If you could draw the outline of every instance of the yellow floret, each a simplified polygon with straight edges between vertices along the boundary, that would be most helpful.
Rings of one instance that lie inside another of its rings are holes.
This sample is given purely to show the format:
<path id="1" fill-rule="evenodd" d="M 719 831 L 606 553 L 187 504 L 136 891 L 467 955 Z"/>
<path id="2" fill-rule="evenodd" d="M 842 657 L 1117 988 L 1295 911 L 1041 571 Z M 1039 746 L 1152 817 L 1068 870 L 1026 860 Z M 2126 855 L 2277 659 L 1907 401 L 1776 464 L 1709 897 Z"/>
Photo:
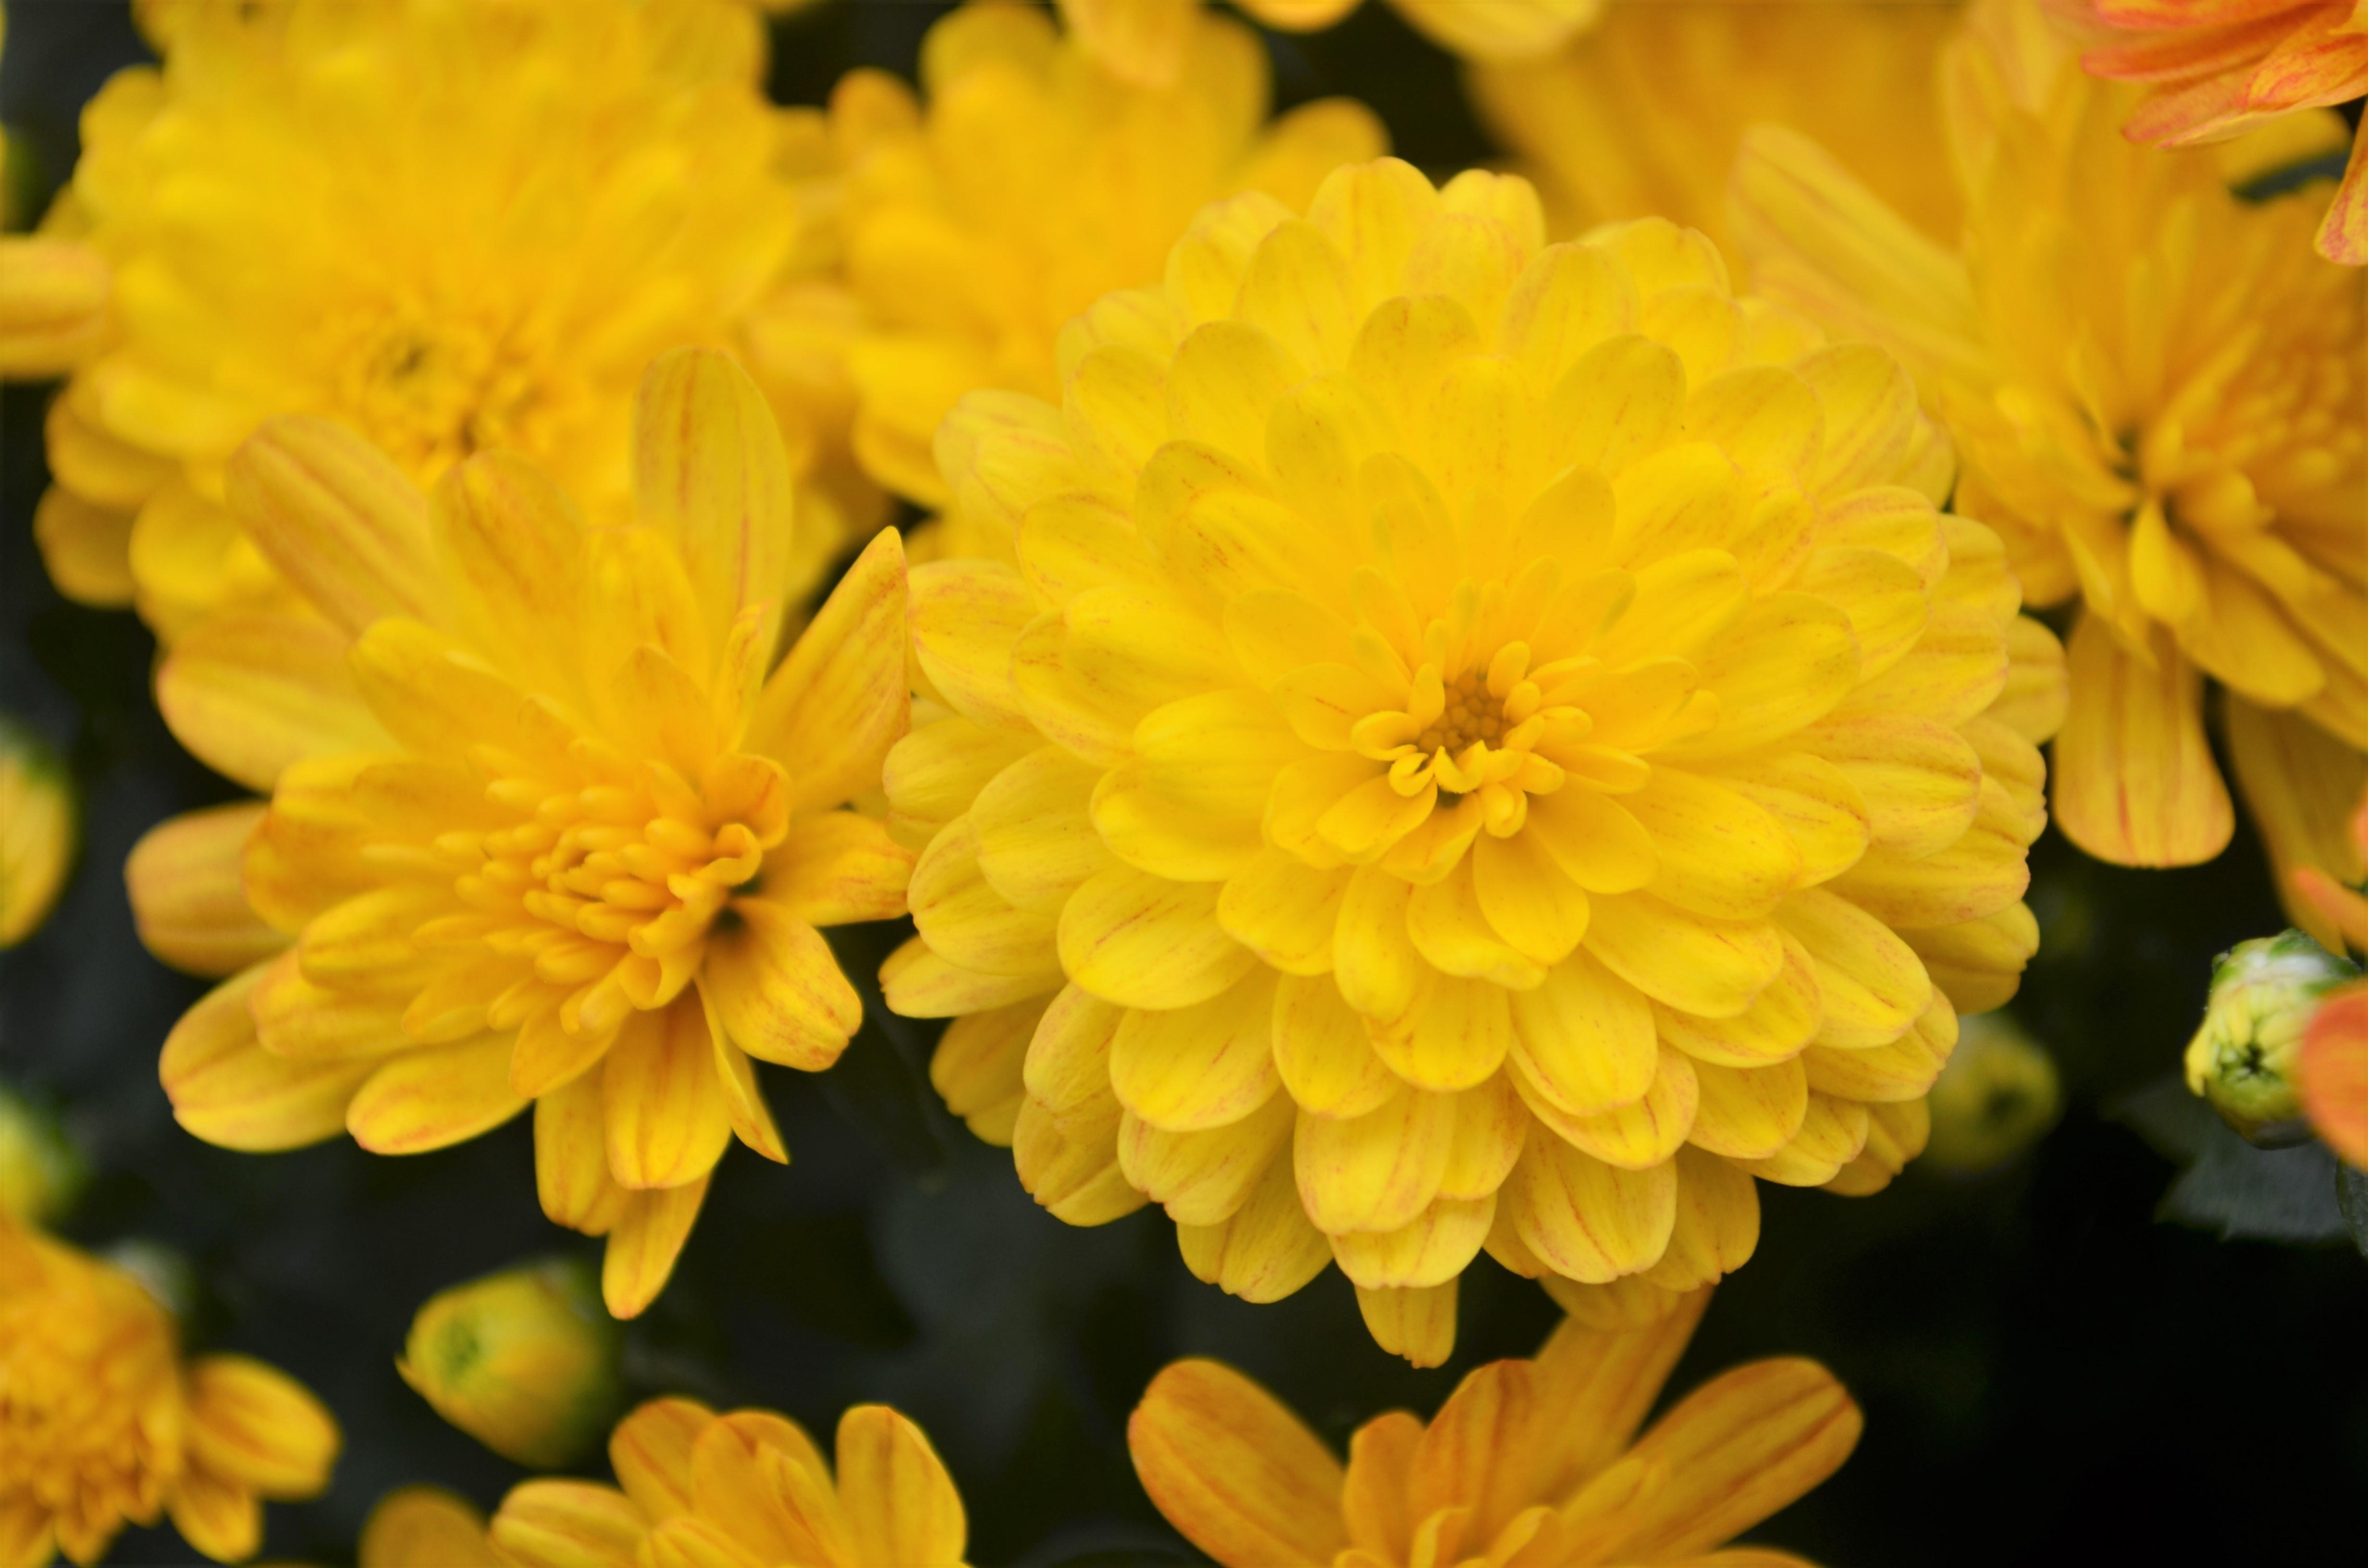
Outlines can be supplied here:
<path id="1" fill-rule="evenodd" d="M 1896 362 L 1731 290 L 1715 247 L 1663 222 L 1551 247 L 1525 182 L 1473 172 L 1441 188 L 1387 160 L 1331 176 L 1303 219 L 1263 195 L 1212 204 L 1170 256 L 1163 286 L 1109 296 L 1065 332 L 1062 405 L 1001 393 L 967 399 L 940 438 L 949 489 L 1003 559 L 933 562 L 913 579 L 918 664 L 948 712 L 889 756 L 894 825 L 923 851 L 910 888 L 918 937 L 882 972 L 893 1007 L 951 1018 L 935 1076 L 973 1127 L 1011 1139 L 1022 1180 L 1056 1215 L 1087 1224 L 1160 1201 L 1195 1272 L 1252 1300 L 1274 1300 L 1338 1261 L 1384 1343 L 1435 1362 L 1452 1339 L 1455 1278 L 1483 1247 L 1519 1272 L 1661 1305 L 1743 1262 L 1758 1233 L 1753 1177 L 1858 1192 L 1880 1187 L 1923 1142 L 1923 1096 L 1954 1040 L 1956 1010 L 2002 1001 L 2036 939 L 2021 894 L 2042 816 L 2036 749 L 2061 710 L 2061 653 L 2019 605 L 1995 535 L 1935 509 L 1950 462 Z"/>

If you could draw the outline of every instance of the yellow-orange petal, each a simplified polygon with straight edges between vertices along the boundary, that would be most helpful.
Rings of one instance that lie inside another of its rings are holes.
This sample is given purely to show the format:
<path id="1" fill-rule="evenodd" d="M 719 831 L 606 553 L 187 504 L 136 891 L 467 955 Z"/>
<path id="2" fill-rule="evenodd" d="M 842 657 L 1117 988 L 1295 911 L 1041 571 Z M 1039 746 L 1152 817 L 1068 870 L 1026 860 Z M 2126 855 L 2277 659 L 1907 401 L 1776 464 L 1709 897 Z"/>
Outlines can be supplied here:
<path id="1" fill-rule="evenodd" d="M 791 548 L 793 492 L 788 458 L 774 412 L 747 373 L 718 349 L 684 347 L 667 351 L 648 366 L 637 391 L 633 421 L 635 500 L 640 519 L 673 539 L 688 572 L 700 615 L 716 646 L 744 608 L 760 607 L 758 645 L 770 649 L 780 621 Z"/>
<path id="2" fill-rule="evenodd" d="M 750 729 L 750 748 L 780 760 L 789 771 L 794 809 L 803 812 L 832 807 L 876 788 L 885 755 L 910 727 L 910 697 L 906 670 L 907 578 L 901 537 L 892 528 L 881 531 L 856 559 L 766 686 Z"/>
<path id="3" fill-rule="evenodd" d="M 680 1187 L 631 1192 L 614 1226 L 609 1233 L 602 1274 L 603 1299 L 612 1316 L 624 1319 L 639 1315 L 664 1288 L 698 1215 L 712 1177 L 703 1176 Z"/>
<path id="4" fill-rule="evenodd" d="M 2103 617 L 2085 613 L 2074 628 L 2066 651 L 2073 696 L 2055 745 L 2053 803 L 2056 823 L 2075 844 L 2100 858 L 2123 865 L 2167 867 L 2199 863 L 2219 854 L 2233 832 L 2233 808 L 2203 731 L 2202 678 L 2169 635 L 2157 636 L 2150 646 L 2152 667 L 2119 644 Z"/>
<path id="5" fill-rule="evenodd" d="M 631 1499 L 614 1487 L 573 1481 L 533 1479 L 511 1489 L 493 1519 L 490 1535 L 505 1559 L 529 1568 L 633 1568 L 636 1549 L 649 1523 Z"/>
<path id="6" fill-rule="evenodd" d="M 256 915 L 245 895 L 241 867 L 247 841 L 267 813 L 263 801 L 243 801 L 184 813 L 158 825 L 142 837 L 126 861 L 124 874 L 141 938 L 154 954 L 177 968 L 200 975 L 225 976 L 275 955 L 289 939 Z"/>
<path id="7" fill-rule="evenodd" d="M 427 500 L 393 461 L 356 431 L 331 420 L 309 415 L 283 415 L 266 421 L 233 456 L 225 481 L 227 499 L 245 533 L 317 612 L 351 635 L 389 616 L 435 621 L 445 603 L 430 548 Z"/>
<path id="8" fill-rule="evenodd" d="M 1327 1568 L 1335 1553 L 1348 1544 L 1339 1516 L 1343 1468 L 1295 1415 L 1256 1383 L 1217 1362 L 1190 1359 L 1172 1364 L 1155 1378 L 1128 1424 L 1128 1445 L 1145 1491 L 1171 1525 L 1226 1568 Z"/>
<path id="9" fill-rule="evenodd" d="M 717 1068 L 708 1014 L 696 994 L 686 994 L 660 1011 L 634 1013 L 606 1056 L 601 1071 L 606 1139 L 610 1175 L 620 1185 L 635 1189 L 677 1187 L 707 1175 L 731 1140 L 731 1119 Z"/>
<path id="10" fill-rule="evenodd" d="M 861 1021 L 861 1003 L 818 931 L 782 904 L 759 897 L 735 899 L 710 934 L 700 983 L 734 1042 L 751 1056 L 808 1071 L 819 1071 L 834 1062 Z"/>
<path id="11" fill-rule="evenodd" d="M 215 1354 L 194 1360 L 185 1375 L 189 1417 L 188 1443 L 192 1459 L 206 1468 L 266 1497 L 292 1499 L 313 1496 L 326 1487 L 342 1440 L 337 1426 L 325 1406 L 300 1383 L 277 1369 L 242 1355 Z"/>
<path id="12" fill-rule="evenodd" d="M 966 1542 L 966 1521 L 961 1498 L 940 1459 L 918 1426 L 897 1413 L 882 1405 L 857 1405 L 843 1415 L 835 1439 L 838 1490 L 854 1541 L 864 1561 L 924 1568 L 957 1568 Z"/>
<path id="13" fill-rule="evenodd" d="M 363 1147 L 382 1154 L 425 1153 L 473 1138 L 518 1115 L 529 1102 L 510 1085 L 511 1039 L 498 1035 L 483 1035 L 453 1044 L 406 1051 L 373 1067 L 347 1108 L 347 1129 Z"/>
<path id="14" fill-rule="evenodd" d="M 159 1062 L 160 1076 L 178 1122 L 197 1136 L 223 1147 L 259 1153 L 296 1148 L 334 1136 L 346 1127 L 348 1104 L 378 1064 L 375 1061 L 295 1062 L 268 1053 L 258 1041 L 247 1002 L 266 966 L 257 966 L 222 983 L 189 1009 L 166 1038 Z"/>
<path id="15" fill-rule="evenodd" d="M 2354 985 L 2324 998 L 2312 1020 L 2294 1067 L 2297 1087 L 2313 1130 L 2348 1163 L 2358 1168 L 2368 1168 L 2368 986 Z"/>
<path id="16" fill-rule="evenodd" d="M 199 1466 L 186 1470 L 169 1493 L 166 1511 L 175 1528 L 191 1547 L 215 1562 L 234 1562 L 252 1557 L 261 1542 L 262 1522 L 260 1504 L 253 1489 Z"/>
<path id="17" fill-rule="evenodd" d="M 358 1546 L 359 1568 L 407 1568 L 430 1563 L 457 1568 L 504 1568 L 490 1541 L 486 1518 L 465 1499 L 430 1485 L 403 1487 L 381 1497 L 365 1521 Z"/>

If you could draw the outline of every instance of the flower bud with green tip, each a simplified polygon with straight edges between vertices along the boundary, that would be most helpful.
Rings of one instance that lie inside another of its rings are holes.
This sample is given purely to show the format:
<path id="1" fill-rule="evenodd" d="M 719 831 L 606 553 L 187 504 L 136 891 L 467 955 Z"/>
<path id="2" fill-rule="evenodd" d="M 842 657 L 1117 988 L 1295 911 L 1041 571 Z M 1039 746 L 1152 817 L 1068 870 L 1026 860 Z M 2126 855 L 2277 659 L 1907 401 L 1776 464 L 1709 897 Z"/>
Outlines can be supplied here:
<path id="1" fill-rule="evenodd" d="M 63 886 L 79 841 L 78 809 L 68 770 L 60 756 L 28 728 L 0 715 L 0 949 L 13 947 L 31 935 L 43 922 Z"/>
<path id="2" fill-rule="evenodd" d="M 2273 1148 L 2300 1143 L 2311 1136 L 2297 1094 L 2294 1067 L 2305 1034 L 2324 994 L 2360 976 L 2359 967 L 2325 950 L 2305 934 L 2292 929 L 2276 937 L 2247 940 L 2220 957 L 2214 967 L 2205 1016 L 2185 1053 L 2185 1075 L 2192 1092 L 2207 1099 L 2229 1126 L 2256 1145 Z"/>
<path id="3" fill-rule="evenodd" d="M 1930 1166 L 1968 1175 L 1996 1167 L 2036 1142 L 2055 1121 L 2061 1108 L 2061 1090 L 2054 1059 L 2007 1014 L 1995 1012 L 1968 1016 L 1961 1021 L 1959 1039 L 1951 1059 L 1929 1094 L 1931 1131 L 1922 1160 Z"/>
<path id="4" fill-rule="evenodd" d="M 69 1210 L 88 1179 L 88 1167 L 54 1112 L 0 1085 L 0 1217 L 43 1228 L 53 1224 Z"/>
<path id="5" fill-rule="evenodd" d="M 620 1331 L 603 1307 L 596 1271 L 577 1259 L 556 1259 L 521 1266 L 445 1290 L 427 1301 L 416 1314 L 397 1370 L 444 1418 L 505 1457 L 537 1469 L 558 1469 L 575 1460 L 606 1431 L 620 1404 Z"/>

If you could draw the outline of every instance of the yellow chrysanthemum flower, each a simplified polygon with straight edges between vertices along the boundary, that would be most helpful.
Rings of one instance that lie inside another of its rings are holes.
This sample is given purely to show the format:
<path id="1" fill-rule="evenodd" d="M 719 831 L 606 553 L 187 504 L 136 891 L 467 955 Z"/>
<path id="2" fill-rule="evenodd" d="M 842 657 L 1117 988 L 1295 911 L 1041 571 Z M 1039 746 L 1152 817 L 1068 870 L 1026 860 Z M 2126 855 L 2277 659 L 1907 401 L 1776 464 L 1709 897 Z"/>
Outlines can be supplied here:
<path id="1" fill-rule="evenodd" d="M 1895 347 L 1954 437 L 1964 466 L 1957 504 L 1998 526 L 2033 604 L 2078 603 L 2068 648 L 2073 699 L 2055 756 L 2055 817 L 2089 853 L 2124 865 L 2179 866 L 2215 856 L 2232 833 L 2232 806 L 2203 733 L 2203 677 L 2226 687 L 2238 776 L 2258 804 L 2315 792 L 2283 777 L 2290 754 L 2368 748 L 2368 278 L 2311 254 L 2312 200 L 2237 201 L 2208 153 L 2166 153 L 2131 144 L 2119 130 L 2137 90 L 2090 80 L 2029 0 L 1985 0 L 1946 61 L 1951 142 L 1968 215 L 1963 248 L 1937 244 L 1901 221 L 1812 142 L 1780 131 L 1755 131 L 1737 172 L 1738 212 L 1764 288 L 1844 332 Z M 2341 775 L 2340 757 L 2309 761 L 2313 775 Z"/>
<path id="2" fill-rule="evenodd" d="M 632 387 L 649 359 L 677 344 L 728 342 L 786 256 L 795 221 L 792 187 L 771 165 L 775 117 L 761 97 L 764 43 L 759 17 L 728 0 L 529 0 L 496 6 L 431 0 L 290 0 L 279 6 L 155 4 L 145 14 L 165 64 L 119 73 L 84 111 L 82 161 L 41 237 L 8 243 L 0 301 L 0 370 L 16 376 L 73 373 L 50 414 L 49 453 L 56 482 L 36 520 L 44 554 L 63 592 L 88 603 L 136 604 L 168 636 L 216 609 L 286 597 L 273 572 L 222 505 L 226 464 L 235 447 L 268 415 L 314 413 L 352 424 L 425 486 L 462 456 L 497 447 L 529 456 L 603 521 L 629 509 L 628 429 Z M 818 533 L 792 569 L 809 583 L 839 541 Z"/>
<path id="3" fill-rule="evenodd" d="M 240 1355 L 210 1355 L 184 1362 L 172 1318 L 133 1277 L 59 1243 L 0 1219 L 0 1564 L 38 1568 L 60 1551 L 78 1565 L 96 1563 L 125 1524 L 153 1525 L 166 1515 L 189 1546 L 216 1562 L 240 1562 L 255 1554 L 261 1539 L 261 1500 L 314 1496 L 325 1487 L 341 1440 L 335 1421 L 313 1395 L 281 1371 Z"/>
<path id="4" fill-rule="evenodd" d="M 894 1008 L 952 1018 L 933 1075 L 984 1135 L 1012 1139 L 1022 1181 L 1056 1215 L 1087 1224 L 1161 1201 L 1197 1274 L 1254 1301 L 1286 1295 L 1337 1258 L 1383 1343 L 1435 1362 L 1452 1340 L 1455 1278 L 1483 1246 L 1517 1271 L 1662 1304 L 1744 1261 L 1757 1234 L 1753 1177 L 1872 1191 L 1922 1143 L 1924 1094 L 1955 1038 L 1955 1012 L 2009 995 L 2036 934 L 2021 896 L 2061 666 L 1981 524 L 1934 512 L 1948 464 L 1896 364 L 1730 290 L 1708 241 L 1656 221 L 1548 248 L 1531 187 L 1475 171 L 1440 189 L 1388 160 L 1336 173 L 1303 220 L 1258 195 L 1212 205 L 1171 256 L 1165 286 L 1107 298 L 1067 333 L 1064 403 L 976 397 L 948 425 L 947 482 L 1014 561 L 939 562 L 914 575 L 917 662 L 950 712 L 890 754 L 886 786 L 902 830 L 925 847 L 910 888 L 919 934 L 882 971 Z"/>
<path id="5" fill-rule="evenodd" d="M 268 806 L 227 807 L 164 824 L 134 854 L 128 872 L 142 926 L 166 959 L 211 973 L 248 964 L 188 1014 L 164 1046 L 162 1074 L 182 1125 L 212 1142 L 249 1150 L 287 1149 L 347 1131 L 375 1153 L 416 1153 L 475 1136 L 535 1104 L 538 1187 L 552 1220 L 609 1239 L 603 1294 L 620 1317 L 638 1312 L 663 1285 L 723 1150 L 734 1136 L 771 1160 L 786 1160 L 749 1058 L 817 1071 L 837 1059 L 862 1010 L 815 926 L 901 915 L 911 857 L 874 821 L 835 807 L 875 788 L 882 754 L 906 728 L 904 558 L 893 529 L 875 538 L 776 669 L 783 561 L 791 548 L 790 473 L 774 422 L 755 385 L 722 355 L 683 349 L 651 368 L 637 413 L 638 523 L 590 528 L 548 478 L 507 453 L 472 457 L 446 475 L 431 506 L 387 459 L 324 420 L 269 421 L 232 461 L 228 490 L 243 528 L 309 604 L 308 618 L 219 617 L 176 646 L 157 679 L 161 704 L 185 743 L 234 777 L 277 786 Z M 236 886 L 255 912 L 213 929 Z"/>
<path id="6" fill-rule="evenodd" d="M 15 946 L 40 928 L 63 889 L 79 845 L 79 813 L 72 783 L 63 759 L 31 731 L 0 714 L 0 949 Z"/>
<path id="7" fill-rule="evenodd" d="M 835 1470 L 803 1427 L 776 1413 L 751 1409 L 720 1415 L 687 1398 L 647 1402 L 617 1426 L 609 1447 L 617 1486 L 568 1480 L 531 1480 L 512 1489 L 488 1528 L 466 1503 L 429 1488 L 412 1488 L 392 1494 L 374 1512 L 361 1542 L 361 1568 L 414 1568 L 427 1562 L 472 1568 L 648 1568 L 655 1564 L 755 1565 L 825 1568 L 960 1568 L 968 1531 L 961 1496 L 924 1432 L 885 1405 L 848 1409 L 837 1428 Z"/>
<path id="8" fill-rule="evenodd" d="M 1518 60 L 1544 54 L 1596 19 L 1605 0 L 1393 0 L 1394 6 L 1414 28 L 1441 48 L 1477 60 Z M 1174 83 L 1188 48 L 1185 41 L 1202 0 L 1057 0 L 1062 16 L 1087 49 L 1115 74 L 1144 85 L 1164 86 Z M 1236 0 L 1241 9 L 1262 25 L 1284 31 L 1311 32 L 1333 27 L 1355 10 L 1361 0 Z"/>
<path id="9" fill-rule="evenodd" d="M 1194 14 L 1175 85 L 1158 91 L 1128 86 L 1101 70 L 1078 42 L 1035 8 L 990 3 L 966 7 L 933 26 L 924 43 L 920 70 L 926 109 L 902 84 L 878 71 L 855 71 L 838 85 L 828 117 L 807 121 L 807 141 L 829 148 L 842 172 L 808 197 L 835 216 L 845 286 L 804 288 L 769 306 L 754 350 L 761 374 L 778 361 L 843 356 L 852 384 L 852 448 L 869 472 L 894 490 L 932 506 L 947 501 L 931 452 L 939 420 L 965 392 L 990 386 L 1057 396 L 1056 338 L 1064 322 L 1109 290 L 1154 281 L 1169 249 L 1204 202 L 1235 190 L 1259 189 L 1301 203 L 1330 167 L 1383 152 L 1385 135 L 1370 112 L 1348 100 L 1322 100 L 1267 124 L 1268 63 L 1257 38 L 1235 21 Z"/>
<path id="10" fill-rule="evenodd" d="M 1533 1360 L 1503 1359 L 1470 1372 L 1429 1422 L 1398 1410 L 1367 1422 L 1351 1436 L 1347 1466 L 1268 1391 L 1221 1363 L 1178 1361 L 1156 1377 L 1129 1423 L 1129 1445 L 1144 1486 L 1169 1522 L 1224 1568 L 1430 1568 L 1452 1563 L 1521 1564 L 1521 1568 L 1591 1568 L 1595 1564 L 1808 1568 L 1800 1558 L 1768 1548 L 1713 1551 L 1820 1484 L 1850 1457 L 1863 1426 L 1858 1406 L 1827 1369 L 1803 1358 L 1767 1359 L 1727 1371 L 1678 1403 L 1639 1437 L 1636 1432 L 1691 1335 L 1708 1292 L 1700 1292 L 1665 1321 L 1627 1332 L 1600 1332 L 1565 1321 Z"/>
<path id="11" fill-rule="evenodd" d="M 1962 12 L 1955 0 L 1793 0 L 1704 5 L 1678 0 L 1612 0 L 1598 24 L 1550 56 L 1476 64 L 1470 78 L 1481 115 L 1541 189 L 1553 234 L 1577 233 L 1602 222 L 1658 215 L 1700 229 L 1725 247 L 1726 181 L 1744 130 L 1762 121 L 1792 126 L 1834 149 L 1896 210 L 1935 237 L 1953 238 L 1959 200 L 1947 175 L 1934 87 L 1940 50 Z"/>

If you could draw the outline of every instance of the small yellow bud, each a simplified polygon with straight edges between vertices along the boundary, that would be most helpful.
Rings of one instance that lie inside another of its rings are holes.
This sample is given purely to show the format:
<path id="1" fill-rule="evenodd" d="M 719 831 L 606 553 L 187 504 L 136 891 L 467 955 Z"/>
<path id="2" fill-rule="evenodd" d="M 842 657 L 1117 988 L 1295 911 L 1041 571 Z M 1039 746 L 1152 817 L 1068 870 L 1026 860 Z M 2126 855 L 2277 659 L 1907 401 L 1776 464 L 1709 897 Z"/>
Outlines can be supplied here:
<path id="1" fill-rule="evenodd" d="M 2037 1141 L 2055 1121 L 2062 1104 L 2056 1067 L 2049 1054 L 2004 1013 L 1984 1013 L 1963 1018 L 1957 1046 L 1929 1096 L 1931 1129 L 1923 1160 L 1943 1170 L 1972 1174 L 1997 1166 Z"/>
<path id="2" fill-rule="evenodd" d="M 619 1403 L 619 1331 L 603 1308 L 594 1271 L 575 1259 L 555 1259 L 509 1269 L 443 1290 L 426 1302 L 416 1315 L 397 1370 L 443 1417 L 505 1457 L 537 1469 L 561 1468 L 576 1459 L 607 1427 Z"/>
<path id="3" fill-rule="evenodd" d="M 0 1086 L 0 1217 L 35 1226 L 50 1226 L 69 1210 L 87 1179 L 87 1167 L 54 1114 L 4 1086 Z"/>
<path id="4" fill-rule="evenodd" d="M 64 882 L 77 843 L 77 810 L 63 760 L 28 729 L 0 717 L 0 949 L 13 947 L 32 934 L 48 914 Z"/>
<path id="5" fill-rule="evenodd" d="M 2310 1136 L 2292 1073 L 2295 1056 L 2323 994 L 2359 977 L 2359 967 L 2327 951 L 2301 931 L 2290 930 L 2279 936 L 2245 941 L 2221 956 L 2214 966 L 2205 1017 L 2185 1051 L 2185 1075 L 2192 1092 L 2207 1099 L 2228 1125 L 2256 1145 L 2277 1148 L 2303 1142 Z"/>

